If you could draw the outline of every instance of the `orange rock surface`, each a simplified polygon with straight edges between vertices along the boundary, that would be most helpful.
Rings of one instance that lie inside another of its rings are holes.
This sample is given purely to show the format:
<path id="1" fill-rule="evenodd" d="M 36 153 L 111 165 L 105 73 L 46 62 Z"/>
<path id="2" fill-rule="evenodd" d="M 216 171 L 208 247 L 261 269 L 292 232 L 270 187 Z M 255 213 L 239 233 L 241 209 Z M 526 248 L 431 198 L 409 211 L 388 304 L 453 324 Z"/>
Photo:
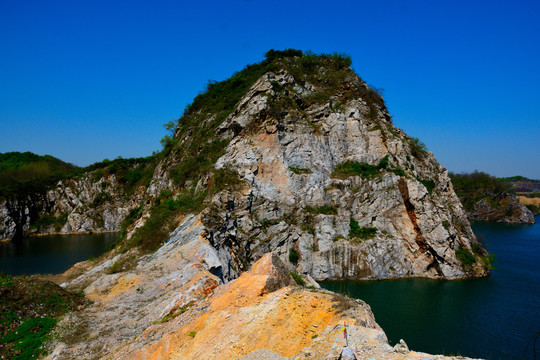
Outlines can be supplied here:
<path id="1" fill-rule="evenodd" d="M 284 287 L 275 292 L 267 293 L 267 282 L 272 275 L 273 270 L 272 257 L 268 254 L 255 264 L 252 270 L 230 283 L 221 287 L 206 303 L 207 310 L 191 318 L 191 310 L 176 318 L 170 328 L 160 340 L 147 346 L 135 347 L 131 346 L 116 353 L 116 358 L 126 357 L 137 359 L 200 359 L 208 357 L 214 359 L 235 359 L 258 349 L 267 349 L 284 356 L 289 357 L 299 353 L 313 342 L 327 326 L 334 326 L 342 323 L 357 324 L 358 319 L 343 314 L 336 305 L 336 296 L 329 293 L 291 286 Z M 138 339 L 143 344 L 146 333 L 152 333 L 151 328 Z M 366 312 L 364 316 L 370 320 L 371 316 Z"/>

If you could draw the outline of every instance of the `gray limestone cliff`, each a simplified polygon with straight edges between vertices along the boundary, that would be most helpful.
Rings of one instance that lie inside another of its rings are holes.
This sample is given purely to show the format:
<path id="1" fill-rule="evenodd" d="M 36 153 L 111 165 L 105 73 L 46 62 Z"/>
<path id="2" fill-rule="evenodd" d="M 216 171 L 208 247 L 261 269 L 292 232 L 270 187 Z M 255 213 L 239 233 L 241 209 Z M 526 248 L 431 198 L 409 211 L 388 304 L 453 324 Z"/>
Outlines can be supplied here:
<path id="1" fill-rule="evenodd" d="M 475 238 L 460 201 L 454 192 L 447 171 L 418 142 L 393 125 L 384 104 L 368 101 L 373 92 L 348 67 L 346 74 L 333 94 L 324 102 L 312 101 L 321 91 L 306 80 L 299 81 L 286 70 L 265 73 L 239 101 L 232 112 L 215 130 L 215 136 L 207 141 L 224 140 L 227 144 L 215 167 L 237 174 L 243 185 L 238 189 L 229 188 L 219 192 L 208 200 L 202 214 L 208 240 L 218 251 L 220 259 L 225 265 L 220 274 L 224 280 L 235 278 L 266 252 L 273 251 L 299 271 L 318 280 L 343 279 L 371 279 L 420 277 L 452 279 L 489 274 L 489 265 L 482 261 L 487 255 Z M 211 175 L 174 186 L 170 176 L 181 161 L 170 156 L 159 165 L 149 190 L 156 195 L 165 188 L 174 191 L 191 186 L 200 191 L 208 186 Z M 472 266 L 464 267 L 456 255 L 459 249 L 472 253 L 478 261 Z M 191 132 L 184 132 L 179 125 L 176 134 L 177 141 L 183 144 L 190 141 Z M 211 123 L 216 114 L 198 114 L 202 124 Z M 316 71 L 324 77 L 326 69 L 322 67 Z"/>

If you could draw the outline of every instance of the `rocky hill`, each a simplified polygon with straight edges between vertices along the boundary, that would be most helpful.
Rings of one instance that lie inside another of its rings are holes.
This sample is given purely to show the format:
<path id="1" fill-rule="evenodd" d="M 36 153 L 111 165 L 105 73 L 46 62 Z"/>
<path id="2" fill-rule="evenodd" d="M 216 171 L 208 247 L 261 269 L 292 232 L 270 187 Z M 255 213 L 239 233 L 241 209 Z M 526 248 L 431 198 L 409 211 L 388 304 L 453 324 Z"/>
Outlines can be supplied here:
<path id="1" fill-rule="evenodd" d="M 168 202 L 167 209 L 178 208 L 178 213 L 202 210 L 202 220 L 207 230 L 208 241 L 217 249 L 224 266 L 221 276 L 225 280 L 234 278 L 265 253 L 272 251 L 304 273 L 318 280 L 354 278 L 373 279 L 417 276 L 451 278 L 487 275 L 481 259 L 486 256 L 474 236 L 447 172 L 421 144 L 393 125 L 382 98 L 365 84 L 352 70 L 348 57 L 273 54 L 263 62 L 249 67 L 221 84 L 210 84 L 206 93 L 197 97 L 179 121 L 174 136 L 168 145 L 168 154 L 156 169 L 149 191 L 159 202 L 158 208 L 146 211 L 150 218 L 163 214 L 163 203 Z M 148 229 L 147 223 L 131 234 L 142 247 L 158 246 L 158 236 L 144 238 L 137 233 Z M 465 251 L 478 261 L 464 269 L 455 251 Z M 163 242 L 167 237 L 165 233 L 160 235 Z"/>
<path id="2" fill-rule="evenodd" d="M 123 231 L 115 249 L 100 258 L 78 264 L 63 275 L 65 289 L 82 293 L 93 302 L 79 311 L 70 313 L 58 324 L 49 359 L 143 358 L 231 359 L 319 358 L 338 355 L 331 345 L 338 342 L 340 324 L 347 321 L 356 351 L 364 356 L 424 359 L 426 354 L 410 352 L 404 344 L 391 348 L 367 305 L 317 289 L 316 280 L 343 279 L 380 279 L 414 277 L 449 279 L 484 276 L 490 273 L 489 257 L 475 237 L 446 170 L 421 143 L 394 126 L 382 98 L 352 71 L 350 58 L 340 55 L 316 55 L 295 50 L 268 52 L 265 61 L 249 66 L 221 83 L 210 82 L 206 92 L 196 97 L 176 124 L 168 126 L 175 131 L 164 139 L 164 151 L 156 158 L 148 184 L 135 189 L 124 212 Z M 108 178 L 96 176 L 97 182 L 87 185 L 93 189 Z"/>
<path id="3" fill-rule="evenodd" d="M 472 220 L 507 223 L 535 223 L 533 212 L 514 194 L 513 182 L 503 179 L 499 179 L 486 173 L 476 171 L 472 173 L 451 174 L 453 185 L 465 208 L 469 219 Z"/>

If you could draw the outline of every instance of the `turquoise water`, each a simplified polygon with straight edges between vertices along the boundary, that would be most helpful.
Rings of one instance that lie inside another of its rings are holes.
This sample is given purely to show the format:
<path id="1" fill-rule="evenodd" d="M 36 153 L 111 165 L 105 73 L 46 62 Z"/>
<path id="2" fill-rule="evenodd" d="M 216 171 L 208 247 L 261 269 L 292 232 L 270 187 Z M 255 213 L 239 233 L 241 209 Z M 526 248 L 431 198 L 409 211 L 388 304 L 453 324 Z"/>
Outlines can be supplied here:
<path id="1" fill-rule="evenodd" d="M 118 233 L 102 233 L 100 234 L 56 235 L 51 235 L 36 237 L 28 237 L 16 242 L 4 242 L 0 243 L 0 272 L 15 275 L 43 273 L 61 273 L 77 262 L 99 255 L 107 250 L 107 249 L 114 241 L 118 237 Z"/>
<path id="2" fill-rule="evenodd" d="M 403 338 L 412 350 L 434 353 L 456 354 L 493 360 L 528 359 L 540 358 L 540 338 L 536 342 L 536 358 L 531 340 L 540 330 L 540 223 L 540 217 L 536 217 L 537 225 L 513 225 L 474 222 L 473 229 L 479 239 L 489 251 L 495 253 L 498 260 L 490 278 L 453 281 L 442 281 L 419 279 L 393 280 L 370 282 L 347 281 L 343 282 L 328 282 L 320 284 L 325 288 L 362 299 L 371 305 L 377 321 L 394 344 Z"/>

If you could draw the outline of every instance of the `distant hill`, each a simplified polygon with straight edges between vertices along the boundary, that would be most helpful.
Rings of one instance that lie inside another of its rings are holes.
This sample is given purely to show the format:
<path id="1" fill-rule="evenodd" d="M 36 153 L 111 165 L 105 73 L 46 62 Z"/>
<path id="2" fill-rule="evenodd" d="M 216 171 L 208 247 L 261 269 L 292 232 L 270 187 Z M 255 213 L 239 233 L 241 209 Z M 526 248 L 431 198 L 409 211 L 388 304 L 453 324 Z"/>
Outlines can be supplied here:
<path id="1" fill-rule="evenodd" d="M 462 202 L 467 212 L 468 219 L 495 222 L 524 223 L 533 223 L 534 219 L 533 215 L 519 200 L 515 194 L 517 189 L 515 184 L 524 181 L 531 181 L 521 176 L 517 176 L 510 178 L 498 178 L 483 172 L 476 171 L 472 173 L 450 173 L 454 190 Z"/>
<path id="2" fill-rule="evenodd" d="M 75 165 L 67 163 L 59 159 L 49 155 L 39 155 L 29 152 L 9 152 L 0 154 L 0 198 L 8 198 L 16 196 L 23 196 L 27 194 L 40 191 L 60 179 L 64 178 L 78 169 Z"/>
<path id="3" fill-rule="evenodd" d="M 512 177 L 501 178 L 500 180 L 506 183 L 509 183 L 516 192 L 521 193 L 540 192 L 540 180 L 531 179 L 521 176 L 514 176 Z"/>

